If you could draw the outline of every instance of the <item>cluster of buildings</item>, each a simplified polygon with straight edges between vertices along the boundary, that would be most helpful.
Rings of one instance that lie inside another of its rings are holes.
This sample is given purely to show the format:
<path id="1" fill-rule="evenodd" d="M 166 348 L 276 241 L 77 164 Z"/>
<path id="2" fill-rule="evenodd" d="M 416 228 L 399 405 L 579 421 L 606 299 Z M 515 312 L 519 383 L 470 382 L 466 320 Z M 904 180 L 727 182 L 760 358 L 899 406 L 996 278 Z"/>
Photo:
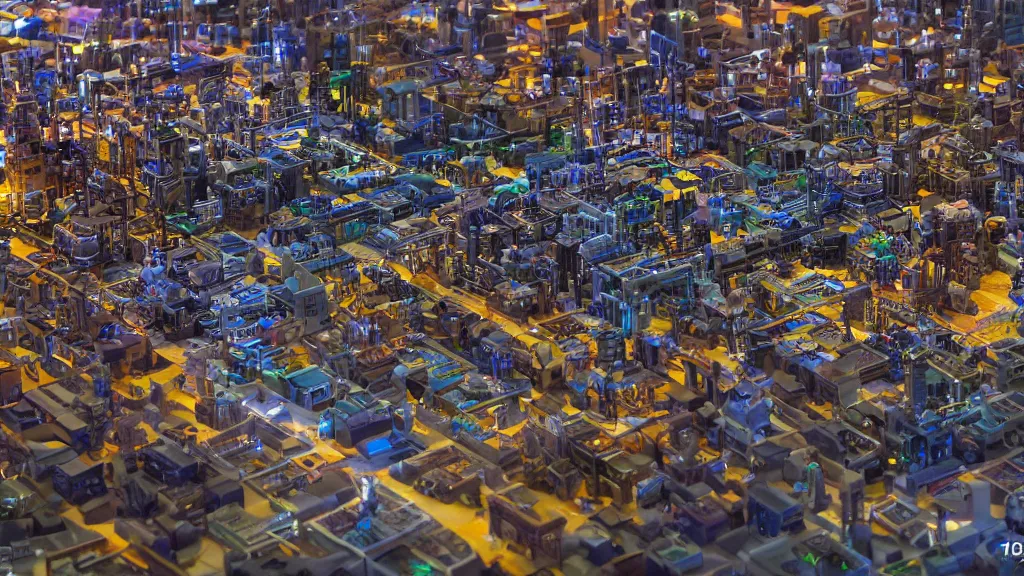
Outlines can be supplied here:
<path id="1" fill-rule="evenodd" d="M 651 0 L 562 2 L 327 2 L 322 0 L 86 2 L 74 4 L 12 2 L 0 8 L 0 573 L 58 575 L 244 576 L 611 575 L 1015 575 L 1024 554 L 1024 96 L 1024 7 L 1011 1 L 704 2 Z"/>

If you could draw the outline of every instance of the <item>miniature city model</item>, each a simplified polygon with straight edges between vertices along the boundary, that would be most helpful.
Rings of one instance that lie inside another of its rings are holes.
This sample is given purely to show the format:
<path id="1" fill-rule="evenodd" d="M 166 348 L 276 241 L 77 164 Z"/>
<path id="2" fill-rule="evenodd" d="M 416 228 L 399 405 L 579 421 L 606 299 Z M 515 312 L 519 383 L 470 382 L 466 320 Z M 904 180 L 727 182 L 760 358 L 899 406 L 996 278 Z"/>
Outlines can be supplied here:
<path id="1" fill-rule="evenodd" d="M 27 576 L 727 576 L 1010 576 L 1024 571 L 1024 1 L 770 0 L 395 1 L 95 0 L 57 4 L 40 0 L 0 6 L 0 574 Z"/>

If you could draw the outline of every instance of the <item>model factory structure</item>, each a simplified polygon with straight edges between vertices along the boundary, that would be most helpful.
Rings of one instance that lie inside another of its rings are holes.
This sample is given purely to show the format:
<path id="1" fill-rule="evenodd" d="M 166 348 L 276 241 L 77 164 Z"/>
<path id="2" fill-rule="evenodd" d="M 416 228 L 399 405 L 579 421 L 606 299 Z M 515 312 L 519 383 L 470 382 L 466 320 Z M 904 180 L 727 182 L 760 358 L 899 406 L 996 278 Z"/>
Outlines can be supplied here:
<path id="1" fill-rule="evenodd" d="M 1024 395 L 1024 6 L 1019 1 L 605 0 L 560 1 L 94 0 L 58 4 L 41 0 L 0 5 L 0 574 L 23 576 L 936 576 L 1024 573 Z"/>

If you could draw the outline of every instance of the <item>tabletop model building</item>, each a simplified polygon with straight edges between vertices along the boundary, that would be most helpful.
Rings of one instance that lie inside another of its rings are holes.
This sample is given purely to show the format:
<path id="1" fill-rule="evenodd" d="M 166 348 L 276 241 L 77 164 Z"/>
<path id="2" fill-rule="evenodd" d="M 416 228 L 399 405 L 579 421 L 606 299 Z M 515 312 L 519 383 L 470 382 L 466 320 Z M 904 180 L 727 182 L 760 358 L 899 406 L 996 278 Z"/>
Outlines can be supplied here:
<path id="1" fill-rule="evenodd" d="M 507 0 L 178 0 L 38 2 L 0 4 L 0 575 L 33 576 L 555 576 L 931 576 L 1024 574 L 1024 4 L 1021 0 L 594 0 L 515 3 Z"/>

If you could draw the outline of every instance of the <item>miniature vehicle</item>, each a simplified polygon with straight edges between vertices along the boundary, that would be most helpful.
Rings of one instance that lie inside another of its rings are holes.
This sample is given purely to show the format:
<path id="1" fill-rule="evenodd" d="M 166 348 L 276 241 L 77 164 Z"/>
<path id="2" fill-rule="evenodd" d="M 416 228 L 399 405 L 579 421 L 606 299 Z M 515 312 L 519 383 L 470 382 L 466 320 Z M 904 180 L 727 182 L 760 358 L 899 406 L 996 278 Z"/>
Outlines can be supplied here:
<path id="1" fill-rule="evenodd" d="M 343 446 L 351 448 L 367 440 L 391 431 L 393 415 L 390 404 L 379 402 L 367 407 L 351 402 L 342 400 L 321 414 L 318 433 L 321 438 L 330 438 L 334 439 Z"/>
<path id="2" fill-rule="evenodd" d="M 335 392 L 333 379 L 318 366 L 308 366 L 293 373 L 283 374 L 279 371 L 264 371 L 263 375 L 265 384 L 273 390 L 283 395 L 290 401 L 301 407 L 315 411 L 323 410 L 332 404 L 335 399 Z"/>

